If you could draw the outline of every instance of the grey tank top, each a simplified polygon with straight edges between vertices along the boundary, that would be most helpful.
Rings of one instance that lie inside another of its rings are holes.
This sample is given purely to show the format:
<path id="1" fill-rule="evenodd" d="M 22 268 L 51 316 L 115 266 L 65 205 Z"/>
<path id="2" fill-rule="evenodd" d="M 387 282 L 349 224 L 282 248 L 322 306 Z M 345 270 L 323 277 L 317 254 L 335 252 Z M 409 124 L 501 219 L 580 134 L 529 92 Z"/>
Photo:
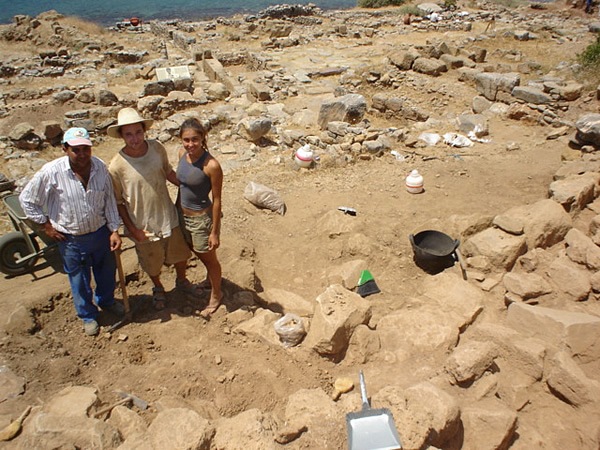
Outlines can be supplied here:
<path id="1" fill-rule="evenodd" d="M 177 169 L 176 175 L 180 183 L 180 195 L 181 205 L 185 208 L 198 211 L 206 208 L 212 205 L 209 195 L 212 187 L 210 178 L 206 175 L 202 169 L 204 163 L 209 154 L 207 151 L 197 161 L 192 164 L 188 162 L 185 154 L 180 158 Z"/>

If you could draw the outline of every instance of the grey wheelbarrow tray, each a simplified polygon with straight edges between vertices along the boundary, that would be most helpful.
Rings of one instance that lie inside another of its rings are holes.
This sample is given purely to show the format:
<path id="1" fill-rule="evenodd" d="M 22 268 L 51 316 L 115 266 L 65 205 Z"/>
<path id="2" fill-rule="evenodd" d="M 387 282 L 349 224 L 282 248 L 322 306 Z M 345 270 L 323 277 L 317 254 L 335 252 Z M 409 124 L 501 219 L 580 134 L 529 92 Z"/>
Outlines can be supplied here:
<path id="1" fill-rule="evenodd" d="M 359 377 L 362 402 L 362 410 L 358 412 L 348 413 L 346 417 L 348 437 L 348 446 L 349 450 L 391 450 L 402 449 L 402 445 L 394 423 L 393 417 L 390 411 L 386 408 L 376 409 L 371 408 L 367 395 L 363 372 L 360 370 Z"/>
<path id="2" fill-rule="evenodd" d="M 57 245 L 55 241 L 48 237 L 38 225 L 30 221 L 25 215 L 21 207 L 17 194 L 8 194 L 1 197 L 6 207 L 8 215 L 16 231 L 10 232 L 0 237 L 0 271 L 8 275 L 20 275 L 32 270 L 38 259 L 49 251 L 55 249 Z M 44 247 L 40 247 L 38 239 L 44 244 Z"/>

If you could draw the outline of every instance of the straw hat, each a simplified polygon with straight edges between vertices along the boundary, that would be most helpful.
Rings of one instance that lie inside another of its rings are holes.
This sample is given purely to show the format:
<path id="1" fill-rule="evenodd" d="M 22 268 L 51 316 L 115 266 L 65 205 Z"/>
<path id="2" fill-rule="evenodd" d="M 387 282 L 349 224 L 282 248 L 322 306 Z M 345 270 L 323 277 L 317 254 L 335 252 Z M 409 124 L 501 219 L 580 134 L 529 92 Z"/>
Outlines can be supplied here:
<path id="1" fill-rule="evenodd" d="M 127 125 L 139 123 L 143 123 L 146 130 L 151 127 L 153 123 L 153 119 L 145 119 L 141 117 L 137 111 L 133 108 L 124 108 L 119 111 L 118 115 L 117 124 L 109 126 L 107 129 L 107 133 L 110 137 L 117 138 L 121 137 L 119 133 L 120 127 Z"/>

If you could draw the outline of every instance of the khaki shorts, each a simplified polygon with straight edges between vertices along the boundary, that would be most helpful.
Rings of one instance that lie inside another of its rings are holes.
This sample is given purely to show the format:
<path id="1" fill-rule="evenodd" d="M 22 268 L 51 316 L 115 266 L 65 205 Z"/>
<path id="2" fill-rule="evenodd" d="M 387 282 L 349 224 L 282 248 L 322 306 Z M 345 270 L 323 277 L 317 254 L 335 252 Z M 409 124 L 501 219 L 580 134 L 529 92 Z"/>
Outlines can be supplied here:
<path id="1" fill-rule="evenodd" d="M 143 270 L 151 277 L 158 276 L 164 264 L 174 264 L 188 259 L 192 256 L 190 250 L 183 237 L 180 227 L 172 229 L 171 236 L 154 241 L 146 241 L 142 243 L 136 243 L 135 247 L 139 262 Z"/>
<path id="2" fill-rule="evenodd" d="M 184 226 L 182 231 L 185 239 L 194 252 L 201 253 L 205 253 L 209 251 L 209 238 L 212 228 L 212 212 L 208 212 L 198 216 L 183 216 L 183 222 Z"/>

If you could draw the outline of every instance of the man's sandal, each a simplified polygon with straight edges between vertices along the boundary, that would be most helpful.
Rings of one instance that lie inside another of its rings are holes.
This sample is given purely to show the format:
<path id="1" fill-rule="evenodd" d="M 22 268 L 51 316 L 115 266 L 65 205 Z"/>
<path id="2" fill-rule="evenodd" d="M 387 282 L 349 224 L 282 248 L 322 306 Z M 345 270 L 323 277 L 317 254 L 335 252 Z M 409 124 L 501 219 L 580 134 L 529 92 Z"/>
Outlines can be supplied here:
<path id="1" fill-rule="evenodd" d="M 187 278 L 183 281 L 176 280 L 176 289 L 188 295 L 196 297 L 200 297 L 205 294 L 206 291 L 202 286 L 191 283 Z"/>
<path id="2" fill-rule="evenodd" d="M 160 287 L 153 287 L 152 290 L 153 296 L 152 300 L 154 309 L 158 311 L 162 310 L 166 307 L 165 306 L 167 300 L 166 295 L 164 288 Z"/>

